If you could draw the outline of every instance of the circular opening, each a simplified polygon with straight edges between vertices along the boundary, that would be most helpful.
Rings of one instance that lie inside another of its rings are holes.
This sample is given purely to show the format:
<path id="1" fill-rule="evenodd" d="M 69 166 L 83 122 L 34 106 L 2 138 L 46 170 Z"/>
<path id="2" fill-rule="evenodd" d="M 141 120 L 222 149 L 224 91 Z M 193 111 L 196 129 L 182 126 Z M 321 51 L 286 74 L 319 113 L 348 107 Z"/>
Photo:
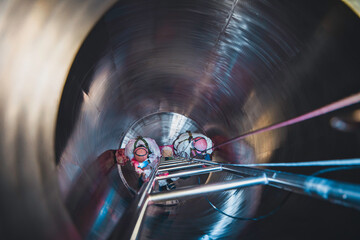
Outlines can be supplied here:
<path id="1" fill-rule="evenodd" d="M 98 188 L 105 191 L 100 199 L 86 195 L 95 189 L 93 184 L 98 181 L 89 166 L 97 161 L 99 155 L 109 149 L 123 148 L 129 139 L 142 135 L 154 138 L 159 145 L 169 144 L 177 135 L 188 130 L 205 133 L 217 144 L 244 133 L 290 119 L 352 94 L 358 87 L 358 45 L 360 35 L 353 31 L 359 28 L 358 18 L 339 2 L 322 3 L 287 1 L 256 2 L 240 1 L 230 5 L 225 1 L 150 1 L 145 4 L 140 4 L 133 1 L 121 1 L 99 22 L 87 39 L 75 60 L 66 83 L 59 114 L 57 137 L 57 155 L 65 154 L 59 163 L 69 186 L 78 181 L 76 176 L 83 173 L 85 181 L 78 184 L 82 187 L 74 190 L 71 201 L 83 206 L 83 199 L 92 199 L 101 206 L 101 199 L 123 199 L 122 192 L 113 191 L 112 184 L 120 183 L 117 168 L 114 172 L 115 177 Z M 324 118 L 286 128 L 255 135 L 227 146 L 214 153 L 216 161 L 238 163 L 290 161 L 306 161 L 353 156 L 359 140 L 355 137 L 351 140 L 341 132 L 334 134 L 329 130 L 328 120 Z M 152 224 L 147 224 L 149 232 L 166 232 L 172 236 L 197 236 L 205 232 L 213 238 L 235 237 L 246 225 L 213 211 L 207 202 L 200 199 L 188 200 L 172 220 L 162 222 L 157 217 L 159 229 L 151 229 Z M 250 216 L 257 208 L 257 202 L 261 201 L 266 207 L 280 199 L 271 192 L 264 199 L 262 193 L 247 189 L 215 195 L 210 199 L 216 206 L 234 215 Z M 230 179 L 230 175 L 216 174 L 207 178 L 207 184 Z M 316 220 L 308 221 L 302 228 L 311 228 L 316 225 Z M 304 213 L 305 205 L 298 201 L 295 208 Z M 166 228 L 173 219 L 178 229 Z M 101 213 L 95 209 L 88 207 L 85 212 Z M 328 218 L 336 224 L 341 224 L 338 219 Z M 324 215 L 333 209 L 324 208 Z M 113 200 L 116 211 L 119 205 Z M 78 213 L 76 208 L 72 213 Z"/>
<path id="2" fill-rule="evenodd" d="M 130 126 L 130 127 L 126 132 L 120 143 L 120 148 L 124 148 L 130 139 L 136 138 L 138 136 L 149 137 L 155 140 L 159 146 L 167 145 L 171 145 L 178 135 L 187 131 L 197 132 L 205 134 L 202 128 L 193 120 L 183 115 L 177 113 L 171 112 L 159 112 L 144 117 L 140 119 Z"/>
<path id="3" fill-rule="evenodd" d="M 181 114 L 170 112 L 158 112 L 144 117 L 133 123 L 125 133 L 120 143 L 120 148 L 124 148 L 130 139 L 138 138 L 136 136 L 149 137 L 155 140 L 159 147 L 166 145 L 172 145 L 177 136 L 187 131 L 195 132 L 205 134 L 204 130 L 193 120 Z M 119 174 L 122 179 L 131 192 L 136 192 L 137 178 L 134 178 L 134 173 L 130 171 L 125 167 L 118 166 Z M 175 184 L 179 187 L 198 183 L 196 181 L 189 183 L 188 179 L 183 181 L 177 181 Z M 201 177 L 201 182 L 206 182 L 210 174 L 206 174 Z"/>

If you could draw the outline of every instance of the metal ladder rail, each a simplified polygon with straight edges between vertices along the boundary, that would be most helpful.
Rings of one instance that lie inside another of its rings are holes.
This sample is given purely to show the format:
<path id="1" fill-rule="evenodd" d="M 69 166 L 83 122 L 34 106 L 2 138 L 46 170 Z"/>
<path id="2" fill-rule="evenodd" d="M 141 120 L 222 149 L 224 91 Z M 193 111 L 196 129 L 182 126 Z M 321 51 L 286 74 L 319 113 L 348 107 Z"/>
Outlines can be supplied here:
<path id="1" fill-rule="evenodd" d="M 149 201 L 149 197 L 154 185 L 155 178 L 157 174 L 157 169 L 160 163 L 159 161 L 155 166 L 155 170 L 151 174 L 148 182 L 143 183 L 135 198 L 127 209 L 111 236 L 110 239 L 131 239 L 133 240 L 138 239 L 138 235 L 141 229 L 142 224 Z M 125 224 L 123 223 L 126 222 L 126 227 L 124 228 Z"/>
<path id="2" fill-rule="evenodd" d="M 172 163 L 162 164 L 159 166 L 159 169 L 164 169 L 177 166 L 182 166 L 192 164 L 189 162 L 180 162 L 176 163 Z"/>
<path id="3" fill-rule="evenodd" d="M 154 170 L 149 177 L 149 181 L 144 183 L 141 187 L 134 199 L 125 213 L 123 217 L 119 222 L 120 224 L 126 217 L 126 227 L 124 230 L 123 226 L 119 226 L 116 231 L 112 232 L 111 239 L 131 239 L 133 240 L 138 239 L 139 233 L 140 233 L 143 220 L 144 219 L 146 210 L 149 204 L 150 195 L 153 189 L 155 183 L 155 179 L 159 172 L 159 167 L 161 166 L 166 167 L 170 161 L 165 161 L 164 159 L 160 159 L 160 160 L 156 165 Z M 172 162 L 176 161 L 178 163 L 182 163 L 189 162 L 189 159 L 179 158 L 175 158 Z"/>
<path id="4" fill-rule="evenodd" d="M 258 185 L 267 185 L 279 188 L 288 191 L 306 195 L 318 198 L 342 205 L 355 208 L 360 210 L 360 185 L 325 179 L 317 177 L 263 169 L 247 167 L 240 167 L 224 165 L 206 160 L 194 159 L 182 159 L 183 162 L 188 164 L 182 166 L 168 167 L 162 162 L 152 174 L 149 181 L 142 186 L 137 197 L 134 201 L 135 203 L 136 211 L 133 211 L 131 217 L 136 219 L 128 226 L 131 231 L 131 235 L 125 236 L 132 236 L 123 239 L 137 239 L 141 229 L 141 225 L 148 205 L 163 201 L 181 198 L 188 198 L 215 192 L 227 191 L 233 189 Z M 155 181 L 161 180 L 174 177 L 187 176 L 192 176 L 216 171 L 223 171 L 244 176 L 244 178 L 210 184 L 197 185 L 186 189 L 177 189 L 165 192 L 152 193 L 153 188 Z M 156 176 L 165 171 L 176 171 L 183 170 L 164 176 Z M 206 165 L 201 169 L 198 167 Z M 159 170 L 159 166 L 164 166 L 160 169 Z M 195 168 L 189 170 L 188 168 Z"/>
<path id="5" fill-rule="evenodd" d="M 159 164 L 158 171 L 160 175 L 163 172 L 168 172 L 191 168 L 200 167 L 204 165 L 210 165 L 207 163 L 199 163 L 195 162 L 190 159 L 182 158 L 178 157 L 171 161 L 177 161 L 174 163 L 169 163 L 166 161 L 160 161 L 160 166 Z"/>
<path id="6" fill-rule="evenodd" d="M 178 160 L 174 159 L 175 160 L 161 160 L 160 163 L 161 166 L 168 165 L 168 164 L 181 163 L 185 162 L 185 160 L 179 159 Z"/>
<path id="7" fill-rule="evenodd" d="M 194 196 L 211 192 L 229 190 L 228 186 L 235 186 L 232 189 L 239 184 L 239 188 L 247 184 L 247 180 L 256 179 L 260 182 L 257 184 L 264 184 L 292 192 L 306 195 L 318 198 L 342 205 L 355 208 L 360 210 L 360 185 L 325 179 L 323 178 L 290 173 L 265 169 L 260 169 L 248 167 L 240 167 L 224 165 L 205 160 L 194 159 L 193 162 L 203 163 L 220 169 L 227 172 L 247 176 L 247 178 L 206 185 L 208 186 L 195 186 L 196 192 L 192 189 L 181 190 L 174 190 L 164 193 L 156 193 L 150 195 L 150 203 L 153 202 L 167 200 L 175 198 Z M 168 177 L 190 174 L 194 175 L 201 174 L 201 169 L 187 172 L 179 172 L 175 174 L 169 174 Z M 162 177 L 156 177 L 156 179 L 165 179 Z"/>

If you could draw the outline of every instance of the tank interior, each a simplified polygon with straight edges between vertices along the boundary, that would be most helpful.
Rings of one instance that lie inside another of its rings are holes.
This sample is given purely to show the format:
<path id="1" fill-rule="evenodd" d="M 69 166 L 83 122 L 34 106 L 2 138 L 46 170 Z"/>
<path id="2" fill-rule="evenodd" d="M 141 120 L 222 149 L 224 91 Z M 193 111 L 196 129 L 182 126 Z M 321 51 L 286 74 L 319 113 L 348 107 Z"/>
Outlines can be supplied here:
<path id="1" fill-rule="evenodd" d="M 129 218 L 127 210 L 135 195 L 122 175 L 122 169 L 114 163 L 114 150 L 125 147 L 128 140 L 140 135 L 153 138 L 160 146 L 170 144 L 179 134 L 189 130 L 205 134 L 217 145 L 248 132 L 286 121 L 360 92 L 360 21 L 356 8 L 360 3 L 348 1 L 218 0 L 146 0 L 33 1 L 0 1 L 0 132 L 0 239 L 121 239 Z M 266 186 L 254 186 L 182 200 L 174 206 L 149 206 L 138 239 L 360 239 L 360 233 L 356 227 L 360 220 L 359 210 Z M 214 150 L 213 161 L 234 164 L 296 162 L 360 158 L 360 103 L 289 126 L 256 134 Z M 225 172 L 215 172 L 176 181 L 177 188 L 242 178 Z M 359 169 L 327 173 L 325 178 L 360 184 Z M 262 216 L 276 209 L 274 214 L 258 221 L 233 219 L 212 208 L 207 198 L 218 208 L 230 215 L 247 218 Z M 274 169 L 310 176 L 321 168 L 283 168 Z"/>

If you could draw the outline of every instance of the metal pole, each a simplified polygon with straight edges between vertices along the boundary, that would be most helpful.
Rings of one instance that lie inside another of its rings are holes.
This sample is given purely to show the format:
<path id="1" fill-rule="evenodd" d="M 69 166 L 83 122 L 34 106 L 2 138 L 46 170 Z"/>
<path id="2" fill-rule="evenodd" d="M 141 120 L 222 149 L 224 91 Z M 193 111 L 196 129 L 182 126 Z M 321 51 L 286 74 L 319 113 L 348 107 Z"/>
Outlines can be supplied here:
<path id="1" fill-rule="evenodd" d="M 223 170 L 250 176 L 260 176 L 265 174 L 269 182 L 268 185 L 289 191 L 322 199 L 338 204 L 355 208 L 360 210 L 360 185 L 325 179 L 317 177 L 283 172 L 263 169 L 258 169 L 245 167 L 223 166 Z"/>
<path id="2" fill-rule="evenodd" d="M 264 176 L 260 177 L 254 177 L 239 179 L 218 183 L 203 185 L 186 189 L 175 190 L 167 192 L 163 192 L 151 194 L 149 198 L 149 204 L 155 202 L 186 197 L 194 197 L 199 195 L 203 195 L 209 193 L 229 190 L 237 188 L 246 187 L 263 184 L 267 184 L 267 178 Z"/>
<path id="3" fill-rule="evenodd" d="M 188 168 L 197 167 L 203 166 L 205 164 L 197 163 L 191 163 L 193 164 L 188 164 L 184 166 L 178 166 L 166 168 L 163 168 L 158 171 L 160 174 L 160 172 L 171 171 L 180 170 Z"/>
<path id="4" fill-rule="evenodd" d="M 348 183 L 316 177 L 271 170 L 265 169 L 260 169 L 248 167 L 231 166 L 230 164 L 224 164 L 198 159 L 192 159 L 198 162 L 206 163 L 212 165 L 222 166 L 223 170 L 241 174 L 247 176 L 260 176 L 265 174 L 269 181 L 268 185 L 289 191 L 322 199 L 333 203 L 355 208 L 360 210 L 360 185 Z"/>
<path id="5" fill-rule="evenodd" d="M 181 162 L 183 163 L 177 163 L 162 165 L 162 163 L 159 167 L 159 170 L 166 168 L 178 166 L 183 166 L 191 164 L 188 162 L 187 163 Z"/>
<path id="6" fill-rule="evenodd" d="M 160 165 L 166 165 L 179 163 L 183 163 L 186 161 L 173 161 L 171 162 L 161 162 Z"/>
<path id="7" fill-rule="evenodd" d="M 155 179 L 157 173 L 157 169 L 159 162 L 158 162 L 151 174 L 149 178 L 149 181 L 144 183 L 141 187 L 136 197 L 122 218 L 119 223 L 125 226 L 120 226 L 117 232 L 113 234 L 112 239 L 129 239 L 134 240 L 138 239 L 138 237 L 148 204 L 149 200 L 149 195 L 152 189 Z M 126 228 L 123 227 L 126 226 Z"/>
<path id="8" fill-rule="evenodd" d="M 209 167 L 197 169 L 187 170 L 171 174 L 170 174 L 166 176 L 158 176 L 157 175 L 156 180 L 163 180 L 171 178 L 179 177 L 188 176 L 200 175 L 201 174 L 213 172 L 219 171 L 223 170 L 221 166 L 216 166 L 214 167 Z"/>
<path id="9" fill-rule="evenodd" d="M 181 163 L 182 162 L 188 162 L 190 161 L 180 160 L 173 160 L 169 161 L 161 161 L 160 163 L 161 165 L 164 164 Z"/>
<path id="10" fill-rule="evenodd" d="M 192 160 L 198 162 L 205 163 L 213 165 L 222 165 L 222 163 L 220 163 L 214 162 L 210 160 L 206 160 L 193 158 Z"/>
<path id="11" fill-rule="evenodd" d="M 161 160 L 161 162 L 165 162 L 176 161 L 185 161 L 183 160 L 187 161 L 190 159 L 186 158 L 180 157 L 175 157 L 171 159 L 166 160 L 166 159 L 162 157 Z"/>

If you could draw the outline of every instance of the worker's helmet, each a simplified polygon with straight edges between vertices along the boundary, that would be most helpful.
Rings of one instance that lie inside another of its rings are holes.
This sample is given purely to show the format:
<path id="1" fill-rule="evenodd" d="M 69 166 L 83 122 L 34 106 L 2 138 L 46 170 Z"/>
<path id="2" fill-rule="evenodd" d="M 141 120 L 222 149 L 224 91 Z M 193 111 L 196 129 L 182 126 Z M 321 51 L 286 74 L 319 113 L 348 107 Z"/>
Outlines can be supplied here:
<path id="1" fill-rule="evenodd" d="M 133 150 L 135 160 L 139 162 L 141 162 L 145 161 L 152 152 L 150 150 L 149 146 L 147 142 L 143 137 L 140 136 L 139 135 L 134 143 L 134 152 Z M 138 145 L 137 147 L 137 143 L 140 141 L 141 141 L 145 144 Z"/>
<path id="2" fill-rule="evenodd" d="M 145 161 L 148 157 L 149 152 L 148 151 L 146 147 L 142 145 L 139 146 L 135 148 L 133 154 L 134 152 L 134 157 L 136 161 L 141 162 Z"/>
<path id="3" fill-rule="evenodd" d="M 203 154 L 204 152 L 207 148 L 207 142 L 205 138 L 203 137 L 198 137 L 194 138 L 192 142 L 193 148 L 195 150 L 196 154 Z"/>
<path id="4" fill-rule="evenodd" d="M 173 149 L 171 147 L 167 146 L 165 146 L 164 148 L 163 146 L 161 153 L 163 157 L 173 157 Z"/>

